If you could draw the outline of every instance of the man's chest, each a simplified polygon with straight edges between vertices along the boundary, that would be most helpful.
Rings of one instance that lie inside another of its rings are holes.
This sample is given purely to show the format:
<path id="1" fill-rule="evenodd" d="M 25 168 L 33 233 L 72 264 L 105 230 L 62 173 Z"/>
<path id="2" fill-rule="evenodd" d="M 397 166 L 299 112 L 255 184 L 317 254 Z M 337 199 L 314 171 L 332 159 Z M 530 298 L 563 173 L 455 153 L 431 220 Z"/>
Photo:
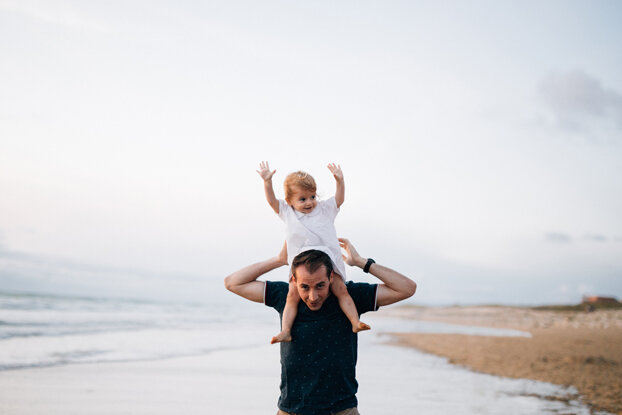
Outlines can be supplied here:
<path id="1" fill-rule="evenodd" d="M 293 342 L 284 345 L 282 351 L 284 352 L 282 356 L 287 363 L 295 366 L 311 362 L 322 365 L 330 365 L 334 361 L 342 359 L 344 354 L 350 354 L 356 346 L 356 337 L 351 330 L 351 325 L 347 318 L 339 309 L 330 311 L 325 318 L 299 313 L 292 328 Z"/>

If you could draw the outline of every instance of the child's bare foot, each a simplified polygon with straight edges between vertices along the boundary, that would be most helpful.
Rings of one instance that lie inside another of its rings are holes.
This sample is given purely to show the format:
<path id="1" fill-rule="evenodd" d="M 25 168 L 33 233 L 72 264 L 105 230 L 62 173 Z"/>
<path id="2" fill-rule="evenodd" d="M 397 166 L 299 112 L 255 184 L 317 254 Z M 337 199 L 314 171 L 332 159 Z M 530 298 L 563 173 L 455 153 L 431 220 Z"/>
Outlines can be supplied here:
<path id="1" fill-rule="evenodd" d="M 352 331 L 355 333 L 357 333 L 361 331 L 370 330 L 371 328 L 370 326 L 360 321 L 359 320 L 358 325 L 352 327 Z"/>
<path id="2" fill-rule="evenodd" d="M 273 344 L 281 342 L 291 342 L 292 340 L 291 333 L 287 332 L 282 332 L 277 335 L 273 337 L 272 338 L 270 343 Z"/>

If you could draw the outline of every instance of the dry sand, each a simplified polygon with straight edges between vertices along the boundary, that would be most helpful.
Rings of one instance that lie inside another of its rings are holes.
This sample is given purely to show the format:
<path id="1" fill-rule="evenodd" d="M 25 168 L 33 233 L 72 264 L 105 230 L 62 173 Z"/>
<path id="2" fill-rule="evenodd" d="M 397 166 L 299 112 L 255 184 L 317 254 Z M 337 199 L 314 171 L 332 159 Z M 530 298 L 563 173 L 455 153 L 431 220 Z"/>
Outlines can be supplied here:
<path id="1" fill-rule="evenodd" d="M 413 347 L 423 351 L 448 358 L 451 363 L 465 366 L 480 372 L 513 378 L 525 378 L 576 387 L 584 401 L 595 411 L 604 411 L 622 415 L 622 310 L 598 310 L 593 312 L 559 311 L 545 311 L 513 307 L 457 307 L 439 308 L 402 307 L 386 310 L 385 315 L 448 323 L 522 330 L 531 333 L 531 337 L 497 337 L 450 334 L 427 334 L 395 333 L 398 344 Z"/>

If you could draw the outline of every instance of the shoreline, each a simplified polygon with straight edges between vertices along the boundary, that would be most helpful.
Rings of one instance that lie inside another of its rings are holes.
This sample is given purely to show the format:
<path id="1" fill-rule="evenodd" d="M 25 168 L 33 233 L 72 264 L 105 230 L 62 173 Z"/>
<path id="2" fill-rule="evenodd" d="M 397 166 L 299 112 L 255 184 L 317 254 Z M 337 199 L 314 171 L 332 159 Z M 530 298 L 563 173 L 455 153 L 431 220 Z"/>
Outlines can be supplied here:
<path id="1" fill-rule="evenodd" d="M 424 352 L 447 358 L 450 363 L 466 367 L 477 372 L 511 378 L 522 378 L 575 387 L 584 402 L 594 411 L 604 411 L 622 415 L 622 347 L 622 310 L 599 310 L 592 312 L 535 310 L 528 308 L 496 306 L 445 307 L 441 308 L 411 307 L 407 306 L 387 309 L 382 314 L 386 316 L 463 325 L 513 329 L 529 332 L 532 337 L 506 337 L 454 334 L 406 333 L 390 333 L 395 344 L 406 347 L 412 347 Z"/>

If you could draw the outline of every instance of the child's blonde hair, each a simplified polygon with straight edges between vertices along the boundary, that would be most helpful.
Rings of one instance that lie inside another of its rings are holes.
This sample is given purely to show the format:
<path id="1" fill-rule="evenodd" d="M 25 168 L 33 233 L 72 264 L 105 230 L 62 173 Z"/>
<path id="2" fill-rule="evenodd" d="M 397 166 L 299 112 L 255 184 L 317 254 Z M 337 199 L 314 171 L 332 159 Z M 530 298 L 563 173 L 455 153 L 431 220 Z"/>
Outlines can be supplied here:
<path id="1" fill-rule="evenodd" d="M 290 202 L 296 187 L 298 187 L 311 192 L 316 192 L 316 183 L 313 177 L 309 174 L 300 170 L 295 172 L 291 173 L 286 177 L 284 183 L 285 199 L 289 204 Z"/>

